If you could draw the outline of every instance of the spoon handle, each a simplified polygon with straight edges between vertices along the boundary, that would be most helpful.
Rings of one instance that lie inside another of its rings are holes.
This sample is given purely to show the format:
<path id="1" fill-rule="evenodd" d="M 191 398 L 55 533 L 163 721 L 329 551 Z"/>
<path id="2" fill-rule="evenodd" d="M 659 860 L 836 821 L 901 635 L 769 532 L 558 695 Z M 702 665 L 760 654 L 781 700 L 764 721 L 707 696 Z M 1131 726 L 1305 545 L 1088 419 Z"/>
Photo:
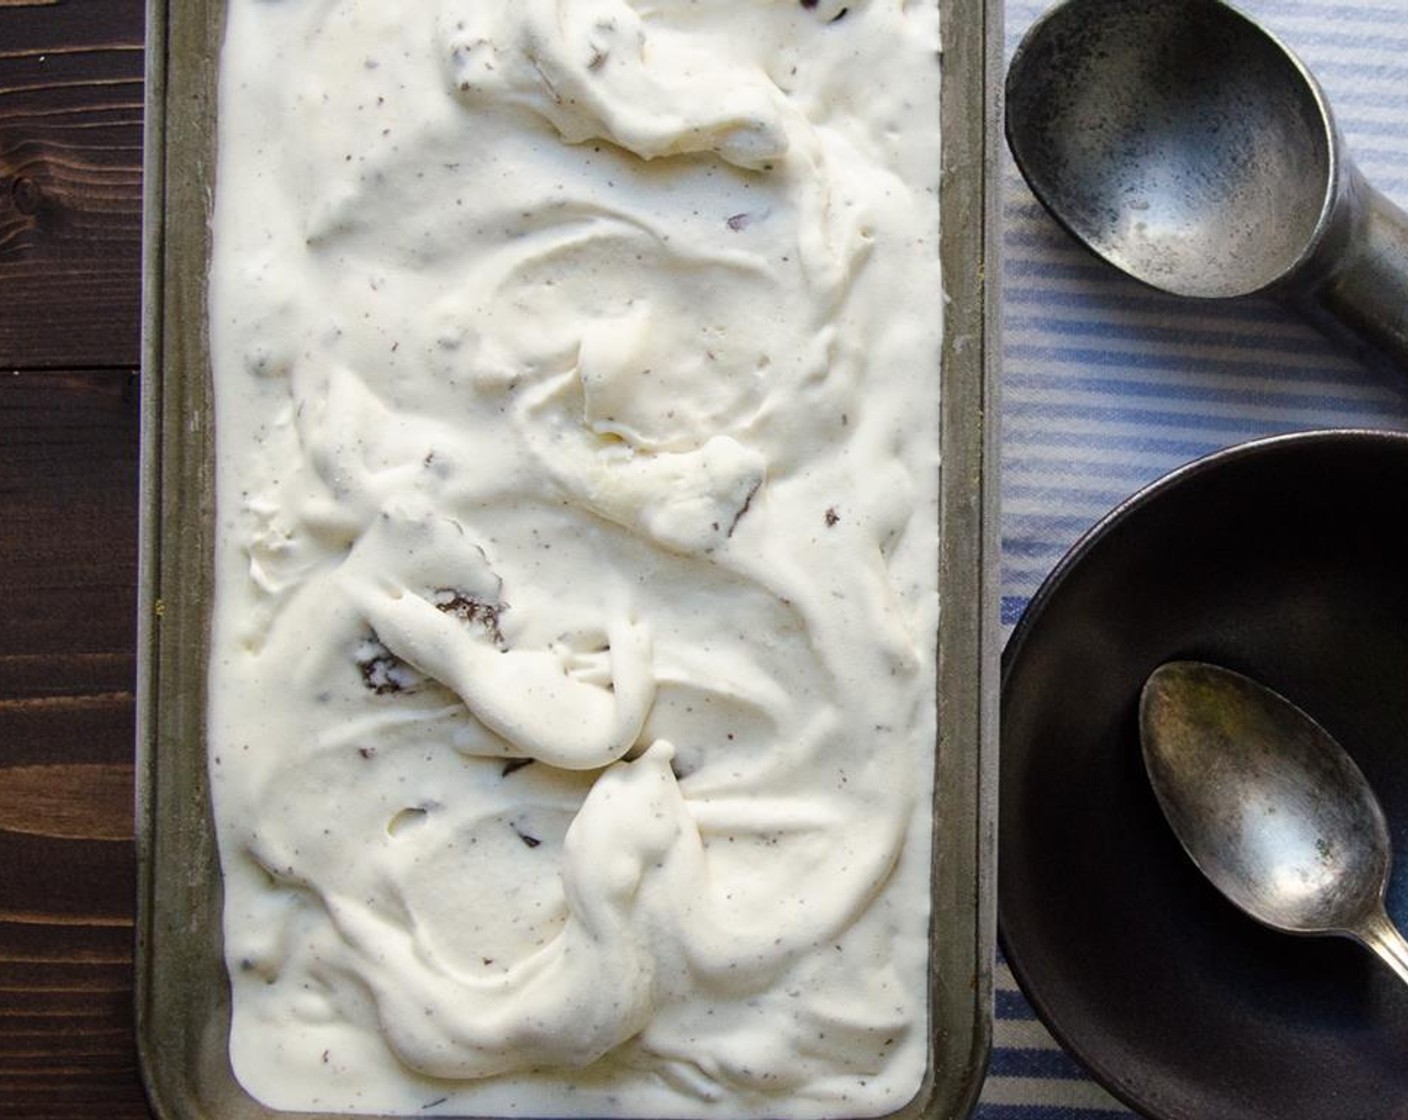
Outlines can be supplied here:
<path id="1" fill-rule="evenodd" d="M 1325 333 L 1344 344 L 1363 361 L 1377 368 L 1408 373 L 1408 215 L 1367 181 L 1355 165 L 1346 158 L 1325 232 L 1309 259 L 1281 293 L 1283 301 L 1298 310 Z"/>
<path id="2" fill-rule="evenodd" d="M 1369 916 L 1356 932 L 1360 939 L 1394 970 L 1401 979 L 1408 983 L 1408 942 L 1390 920 L 1381 906 Z"/>

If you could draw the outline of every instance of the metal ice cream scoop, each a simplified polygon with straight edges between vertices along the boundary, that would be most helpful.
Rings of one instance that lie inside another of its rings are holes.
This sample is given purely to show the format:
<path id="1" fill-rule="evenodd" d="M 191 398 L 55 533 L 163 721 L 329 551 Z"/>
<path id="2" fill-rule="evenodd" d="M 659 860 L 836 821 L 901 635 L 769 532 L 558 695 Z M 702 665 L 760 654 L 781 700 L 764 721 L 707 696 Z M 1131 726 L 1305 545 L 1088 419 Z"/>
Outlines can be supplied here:
<path id="1" fill-rule="evenodd" d="M 1350 936 L 1369 947 L 1408 983 L 1408 944 L 1388 917 L 1383 904 L 1392 855 L 1384 813 L 1361 771 L 1345 751 L 1322 727 L 1281 695 L 1241 675 L 1211 665 L 1183 661 L 1164 664 L 1149 677 L 1141 694 L 1139 717 L 1144 761 L 1156 796 L 1179 841 L 1201 870 L 1236 905 L 1268 926 L 1290 933 Z"/>
<path id="2" fill-rule="evenodd" d="M 1347 155 L 1322 90 L 1300 61 L 1264 28 L 1220 0 L 1067 0 L 1048 11 L 1029 31 L 1010 64 L 1006 86 L 1006 128 L 1011 151 L 1034 193 L 1061 224 L 1107 262 L 1148 285 L 1177 295 L 1211 298 L 1264 294 L 1277 297 L 1374 365 L 1408 368 L 1408 217 L 1368 183 Z"/>

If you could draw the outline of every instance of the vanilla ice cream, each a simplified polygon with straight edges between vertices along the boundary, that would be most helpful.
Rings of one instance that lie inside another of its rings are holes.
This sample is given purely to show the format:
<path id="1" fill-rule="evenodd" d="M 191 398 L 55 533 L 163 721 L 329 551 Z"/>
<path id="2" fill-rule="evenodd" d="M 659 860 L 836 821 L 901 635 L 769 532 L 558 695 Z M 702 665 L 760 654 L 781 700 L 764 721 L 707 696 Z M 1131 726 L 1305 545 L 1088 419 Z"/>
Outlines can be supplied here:
<path id="1" fill-rule="evenodd" d="M 231 1063 L 248 1092 L 276 1109 L 497 1116 L 842 1117 L 886 1114 L 914 1099 L 926 1074 L 937 609 L 939 23 L 936 5 L 902 0 L 407 0 L 230 0 L 221 79 L 210 321 L 216 410 L 218 547 L 210 678 L 210 770 L 225 889 L 225 948 L 233 989 Z"/>

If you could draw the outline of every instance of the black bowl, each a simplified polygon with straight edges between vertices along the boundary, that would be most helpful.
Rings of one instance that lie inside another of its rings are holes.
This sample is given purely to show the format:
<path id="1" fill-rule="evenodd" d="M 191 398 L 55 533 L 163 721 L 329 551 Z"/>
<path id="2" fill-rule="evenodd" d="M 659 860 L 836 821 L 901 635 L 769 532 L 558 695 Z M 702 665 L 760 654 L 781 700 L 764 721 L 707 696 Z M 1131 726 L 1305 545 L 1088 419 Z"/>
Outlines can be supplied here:
<path id="1" fill-rule="evenodd" d="M 1143 771 L 1135 714 L 1140 687 L 1152 669 L 1172 658 L 1200 659 L 1238 670 L 1280 691 L 1322 723 L 1352 754 L 1373 785 L 1389 818 L 1396 856 L 1388 907 L 1401 926 L 1408 917 L 1408 433 L 1335 431 L 1274 438 L 1229 449 L 1180 469 L 1128 501 L 1081 540 L 1043 584 L 1008 642 L 1003 661 L 998 899 L 1001 942 L 1019 984 L 1052 1033 L 1116 1096 L 1148 1116 L 1168 1120 L 1387 1120 L 1408 1117 L 1408 988 L 1368 951 L 1344 939 L 1293 937 L 1264 928 L 1233 907 L 1199 873 L 1169 831 Z"/>

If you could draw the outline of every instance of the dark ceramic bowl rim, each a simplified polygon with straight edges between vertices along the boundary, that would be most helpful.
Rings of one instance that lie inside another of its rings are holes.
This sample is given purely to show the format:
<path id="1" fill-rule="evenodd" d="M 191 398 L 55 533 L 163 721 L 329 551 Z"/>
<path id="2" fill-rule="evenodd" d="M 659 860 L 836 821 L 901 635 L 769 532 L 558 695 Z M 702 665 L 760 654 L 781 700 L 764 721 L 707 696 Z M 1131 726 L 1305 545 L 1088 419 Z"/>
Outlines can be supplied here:
<path id="1" fill-rule="evenodd" d="M 1070 571 L 1078 566 L 1093 549 L 1134 512 L 1195 477 L 1221 468 L 1230 462 L 1259 455 L 1289 445 L 1352 442 L 1379 442 L 1399 444 L 1408 452 L 1408 431 L 1362 428 L 1333 428 L 1308 430 L 1256 438 L 1208 453 L 1174 468 L 1141 488 L 1117 505 L 1077 538 L 1040 584 L 1004 645 L 1001 669 L 1001 686 L 1005 691 L 1012 663 L 1038 623 L 1047 603 L 1067 580 Z"/>

